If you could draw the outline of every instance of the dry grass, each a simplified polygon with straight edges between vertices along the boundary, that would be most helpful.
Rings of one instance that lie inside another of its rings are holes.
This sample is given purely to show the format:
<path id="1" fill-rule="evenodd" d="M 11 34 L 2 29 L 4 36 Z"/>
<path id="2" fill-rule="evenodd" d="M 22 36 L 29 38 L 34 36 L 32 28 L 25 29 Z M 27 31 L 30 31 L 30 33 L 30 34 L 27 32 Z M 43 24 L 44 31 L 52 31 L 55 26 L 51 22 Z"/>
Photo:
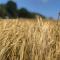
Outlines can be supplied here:
<path id="1" fill-rule="evenodd" d="M 0 60 L 60 60 L 60 43 L 59 45 L 60 41 L 60 26 L 58 31 L 57 28 L 56 21 L 49 21 L 51 20 L 46 21 L 37 19 L 38 20 L 30 20 L 30 21 L 27 19 L 26 18 L 24 22 L 24 19 L 17 20 L 19 19 L 13 20 L 15 19 L 11 20 L 6 19 L 8 20 L 3 19 L 5 20 L 0 20 Z"/>

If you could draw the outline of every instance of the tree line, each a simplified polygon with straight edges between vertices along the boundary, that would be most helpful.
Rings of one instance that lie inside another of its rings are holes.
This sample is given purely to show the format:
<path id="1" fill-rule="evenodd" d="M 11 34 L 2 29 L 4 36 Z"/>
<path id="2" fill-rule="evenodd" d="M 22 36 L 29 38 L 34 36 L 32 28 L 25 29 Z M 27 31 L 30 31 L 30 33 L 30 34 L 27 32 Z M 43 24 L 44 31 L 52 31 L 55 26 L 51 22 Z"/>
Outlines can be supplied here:
<path id="1" fill-rule="evenodd" d="M 17 5 L 14 1 L 10 0 L 5 4 L 0 4 L 0 18 L 7 18 L 5 17 L 14 18 L 18 18 L 16 17 L 21 18 L 19 17 L 26 18 L 35 18 L 36 14 L 34 13 L 29 12 L 26 8 L 22 8 L 18 9 L 17 6 Z M 42 16 L 41 14 L 41 16 L 45 18 L 45 16 Z"/>

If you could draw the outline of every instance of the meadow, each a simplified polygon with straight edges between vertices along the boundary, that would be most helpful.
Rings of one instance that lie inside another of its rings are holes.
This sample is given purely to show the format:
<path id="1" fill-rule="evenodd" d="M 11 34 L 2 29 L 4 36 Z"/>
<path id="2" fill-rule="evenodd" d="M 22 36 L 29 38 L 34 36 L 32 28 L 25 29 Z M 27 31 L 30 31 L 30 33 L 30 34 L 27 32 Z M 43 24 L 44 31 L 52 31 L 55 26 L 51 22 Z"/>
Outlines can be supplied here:
<path id="1" fill-rule="evenodd" d="M 57 21 L 51 20 L 46 20 L 38 18 L 36 19 L 24 19 L 20 18 L 22 19 L 2 19 L 4 20 L 0 19 L 0 60 L 60 60 L 60 20 L 57 26 Z"/>

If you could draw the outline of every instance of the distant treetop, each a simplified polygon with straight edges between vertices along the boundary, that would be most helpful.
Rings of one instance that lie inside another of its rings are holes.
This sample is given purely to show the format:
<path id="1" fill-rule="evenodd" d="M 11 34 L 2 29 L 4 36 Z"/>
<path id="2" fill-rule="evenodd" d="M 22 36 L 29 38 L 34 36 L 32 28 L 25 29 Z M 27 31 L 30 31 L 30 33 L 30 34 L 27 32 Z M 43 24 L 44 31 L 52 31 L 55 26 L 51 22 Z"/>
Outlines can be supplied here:
<path id="1" fill-rule="evenodd" d="M 16 17 L 21 18 L 19 17 L 26 18 L 35 18 L 37 14 L 38 15 L 42 17 L 45 18 L 45 16 L 41 15 L 41 14 L 29 12 L 26 8 L 22 8 L 18 9 L 17 6 L 17 5 L 14 1 L 10 0 L 5 4 L 0 4 L 0 16 L 1 18 L 5 18 L 6 16 L 10 18 L 18 18 Z"/>

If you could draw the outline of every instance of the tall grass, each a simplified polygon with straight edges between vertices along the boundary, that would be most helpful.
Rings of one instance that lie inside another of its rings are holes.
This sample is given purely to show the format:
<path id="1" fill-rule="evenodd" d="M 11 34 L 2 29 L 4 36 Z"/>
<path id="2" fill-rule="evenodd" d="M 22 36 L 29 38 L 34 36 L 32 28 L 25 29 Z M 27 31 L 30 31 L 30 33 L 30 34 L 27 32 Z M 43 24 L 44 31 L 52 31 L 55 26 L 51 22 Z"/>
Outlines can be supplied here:
<path id="1" fill-rule="evenodd" d="M 21 19 L 19 20 L 20 19 L 13 20 L 15 19 L 11 20 L 0 20 L 0 60 L 60 60 L 60 43 L 59 45 L 60 41 L 60 28 L 58 31 L 57 28 L 58 26 L 56 25 L 56 21 L 49 21 L 51 20 L 45 21 L 41 19 L 37 18 L 37 20 L 30 20 L 30 21 L 26 19 L 25 21 Z"/>

